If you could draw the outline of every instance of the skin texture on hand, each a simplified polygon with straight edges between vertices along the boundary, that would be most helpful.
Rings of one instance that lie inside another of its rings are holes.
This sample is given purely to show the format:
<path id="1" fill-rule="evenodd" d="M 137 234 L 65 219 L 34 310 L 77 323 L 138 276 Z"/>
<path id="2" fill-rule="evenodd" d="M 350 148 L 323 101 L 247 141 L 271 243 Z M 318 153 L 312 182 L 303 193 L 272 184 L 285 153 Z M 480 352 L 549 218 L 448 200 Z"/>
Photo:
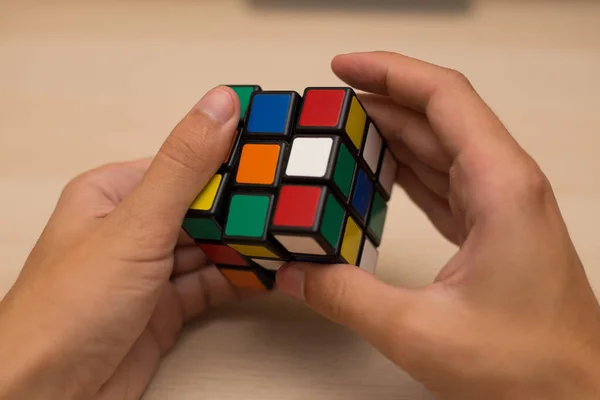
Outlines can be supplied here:
<path id="1" fill-rule="evenodd" d="M 70 182 L 64 190 L 54 212 L 14 286 L 0 305 L 0 398 L 31 399 L 139 399 L 159 364 L 160 358 L 174 343 L 184 323 L 211 307 L 249 295 L 233 289 L 214 266 L 207 265 L 205 256 L 181 229 L 181 222 L 190 204 L 221 164 L 231 143 L 239 117 L 239 103 L 231 89 L 218 87 L 212 90 L 188 113 L 172 132 L 154 159 L 108 165 L 85 173 Z"/>
<path id="2" fill-rule="evenodd" d="M 397 182 L 444 236 L 458 246 L 458 251 L 441 270 L 434 283 L 419 289 L 398 288 L 387 285 L 361 269 L 345 265 L 290 264 L 280 269 L 277 283 L 281 291 L 304 301 L 316 311 L 362 335 L 385 355 L 443 399 L 600 399 L 600 310 L 562 218 L 550 184 L 536 163 L 517 143 L 463 75 L 457 72 L 392 53 L 374 52 L 337 56 L 332 63 L 333 71 L 349 85 L 366 92 L 361 99 L 401 164 L 397 174 Z"/>

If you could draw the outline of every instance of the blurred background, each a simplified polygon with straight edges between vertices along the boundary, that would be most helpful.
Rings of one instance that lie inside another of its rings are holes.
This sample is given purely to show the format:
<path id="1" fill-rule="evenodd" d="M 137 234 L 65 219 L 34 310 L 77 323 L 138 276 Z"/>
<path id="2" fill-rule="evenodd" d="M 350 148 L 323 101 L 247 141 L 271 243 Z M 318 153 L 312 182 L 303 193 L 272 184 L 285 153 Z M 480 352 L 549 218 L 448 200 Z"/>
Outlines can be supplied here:
<path id="1" fill-rule="evenodd" d="M 553 183 L 569 228 L 595 288 L 600 288 L 598 232 L 600 195 L 598 149 L 600 145 L 600 1 L 406 0 L 316 0 L 32 1 L 0 1 L 0 295 L 8 290 L 46 221 L 64 184 L 77 173 L 104 163 L 153 155 L 174 125 L 207 90 L 217 84 L 256 83 L 267 89 L 302 90 L 307 86 L 340 84 L 329 69 L 330 58 L 339 53 L 370 50 L 395 51 L 464 72 L 524 147 L 536 158 Z M 187 330 L 179 346 L 169 354 L 145 398 L 152 399 L 417 399 L 429 398 L 428 393 L 357 338 L 295 303 L 273 295 L 265 299 L 213 312 Z M 454 251 L 433 229 L 400 190 L 395 190 L 381 252 L 378 276 L 394 284 L 410 286 L 428 284 Z"/>

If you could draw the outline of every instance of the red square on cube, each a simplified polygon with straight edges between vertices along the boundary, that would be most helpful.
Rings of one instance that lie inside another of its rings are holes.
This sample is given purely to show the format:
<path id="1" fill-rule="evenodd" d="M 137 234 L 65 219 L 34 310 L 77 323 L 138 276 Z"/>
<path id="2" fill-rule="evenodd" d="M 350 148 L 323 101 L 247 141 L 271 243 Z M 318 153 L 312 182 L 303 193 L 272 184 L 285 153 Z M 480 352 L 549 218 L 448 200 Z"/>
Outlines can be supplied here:
<path id="1" fill-rule="evenodd" d="M 304 97 L 303 104 L 299 120 L 299 126 L 309 127 L 313 126 L 318 127 L 335 127 L 338 125 L 346 93 L 344 90 L 334 89 L 314 89 L 306 92 Z"/>
<path id="2" fill-rule="evenodd" d="M 319 206 L 322 191 L 321 187 L 288 185 L 281 188 L 278 200 L 276 206 L 273 221 L 273 226 L 288 227 L 310 228 L 314 225 Z"/>
<path id="3" fill-rule="evenodd" d="M 244 258 L 235 250 L 227 245 L 211 244 L 199 244 L 199 246 L 210 260 L 215 264 L 225 265 L 242 266 L 248 266 L 248 264 Z"/>

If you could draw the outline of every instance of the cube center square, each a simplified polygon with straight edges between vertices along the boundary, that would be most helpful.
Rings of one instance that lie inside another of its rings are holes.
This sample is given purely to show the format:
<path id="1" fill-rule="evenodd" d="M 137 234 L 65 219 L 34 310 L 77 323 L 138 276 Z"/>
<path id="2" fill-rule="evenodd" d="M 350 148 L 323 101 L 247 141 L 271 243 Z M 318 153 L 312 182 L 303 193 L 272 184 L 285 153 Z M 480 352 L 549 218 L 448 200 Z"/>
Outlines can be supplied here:
<path id="1" fill-rule="evenodd" d="M 387 215 L 387 204 L 391 196 L 398 164 L 384 137 L 371 119 L 354 91 L 348 87 L 306 87 L 302 96 L 293 90 L 264 90 L 258 85 L 227 85 L 234 90 L 240 102 L 240 121 L 223 163 L 190 205 L 181 226 L 197 244 L 233 287 L 248 289 L 268 290 L 274 288 L 276 271 L 287 262 L 302 261 L 317 263 L 347 263 L 374 273 Z"/>
<path id="2" fill-rule="evenodd" d="M 321 183 L 326 185 L 345 201 L 349 198 L 357 161 L 352 155 L 347 146 L 341 138 L 334 135 L 326 135 L 320 136 L 312 135 L 298 134 L 293 137 L 287 165 L 283 177 L 284 183 Z"/>
<path id="3" fill-rule="evenodd" d="M 250 185 L 270 187 L 274 188 L 278 185 L 280 177 L 283 161 L 282 154 L 285 148 L 284 143 L 274 142 L 257 143 L 255 142 L 248 142 L 242 145 L 240 158 L 235 180 L 236 184 L 242 186 Z"/>

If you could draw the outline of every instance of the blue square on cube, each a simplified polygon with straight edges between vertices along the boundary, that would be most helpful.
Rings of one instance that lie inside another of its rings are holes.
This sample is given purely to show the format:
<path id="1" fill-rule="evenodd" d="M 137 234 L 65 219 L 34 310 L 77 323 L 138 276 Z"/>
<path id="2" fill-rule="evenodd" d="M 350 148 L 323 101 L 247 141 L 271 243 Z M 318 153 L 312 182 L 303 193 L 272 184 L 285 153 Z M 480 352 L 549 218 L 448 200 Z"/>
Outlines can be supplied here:
<path id="1" fill-rule="evenodd" d="M 262 93 L 254 95 L 251 107 L 247 128 L 247 133 L 286 134 L 287 130 L 290 107 L 292 96 L 289 94 Z"/>
<path id="2" fill-rule="evenodd" d="M 373 192 L 373 184 L 361 167 L 358 173 L 354 193 L 352 199 L 352 205 L 357 212 L 361 216 L 362 221 L 366 221 L 367 215 Z"/>

